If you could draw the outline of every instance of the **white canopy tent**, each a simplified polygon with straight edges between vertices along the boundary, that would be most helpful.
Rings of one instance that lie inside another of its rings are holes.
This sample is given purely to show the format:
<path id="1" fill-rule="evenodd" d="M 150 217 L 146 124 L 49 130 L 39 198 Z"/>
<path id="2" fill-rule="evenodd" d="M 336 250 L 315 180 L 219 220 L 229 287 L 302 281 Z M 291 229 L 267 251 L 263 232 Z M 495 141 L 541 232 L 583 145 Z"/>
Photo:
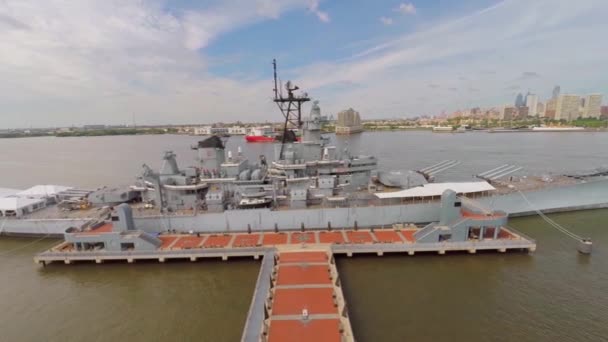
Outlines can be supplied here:
<path id="1" fill-rule="evenodd" d="M 46 206 L 46 202 L 44 198 L 33 198 L 21 197 L 13 195 L 0 198 L 0 216 L 14 216 L 19 217 L 25 214 L 33 212 Z"/>
<path id="2" fill-rule="evenodd" d="M 462 182 L 440 183 L 430 183 L 420 186 L 394 192 L 377 193 L 375 194 L 379 199 L 400 198 L 411 198 L 424 197 L 441 196 L 445 190 L 451 190 L 457 193 L 465 194 L 468 193 L 475 193 L 496 190 L 493 186 L 487 182 L 483 181 L 477 181 L 475 182 Z"/>
<path id="3" fill-rule="evenodd" d="M 57 185 L 37 185 L 28 189 L 21 191 L 17 193 L 18 196 L 27 197 L 52 197 L 56 196 L 61 193 L 72 189 L 72 187 L 61 186 Z"/>

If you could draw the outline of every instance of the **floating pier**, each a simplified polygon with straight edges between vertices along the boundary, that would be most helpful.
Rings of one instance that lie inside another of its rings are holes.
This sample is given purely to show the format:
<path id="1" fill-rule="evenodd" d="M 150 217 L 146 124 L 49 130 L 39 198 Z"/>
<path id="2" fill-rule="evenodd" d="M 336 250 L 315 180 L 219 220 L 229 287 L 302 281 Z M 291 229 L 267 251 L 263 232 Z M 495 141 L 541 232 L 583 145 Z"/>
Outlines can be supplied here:
<path id="1" fill-rule="evenodd" d="M 536 242 L 509 228 L 501 227 L 496 239 L 485 233 L 482 238 L 463 242 L 416 242 L 416 234 L 424 230 L 405 226 L 396 226 L 389 229 L 331 230 L 298 232 L 219 234 L 196 235 L 186 234 L 169 234 L 157 236 L 163 243 L 154 251 L 125 251 L 77 250 L 72 243 L 64 242 L 35 256 L 34 261 L 44 265 L 54 262 L 69 264 L 85 261 L 99 263 L 110 261 L 120 261 L 132 263 L 142 260 L 165 262 L 169 260 L 196 261 L 205 258 L 228 260 L 234 257 L 251 257 L 262 260 L 259 274 L 242 337 L 242 342 L 277 341 L 355 341 L 348 313 L 347 304 L 342 291 L 334 255 L 372 254 L 382 256 L 388 253 L 399 253 L 411 256 L 420 253 L 436 253 L 441 255 L 457 251 L 472 253 L 483 250 L 506 252 L 510 250 L 533 252 L 536 248 Z M 107 225 L 99 228 L 107 231 Z"/>
<path id="2" fill-rule="evenodd" d="M 417 242 L 415 235 L 423 229 L 396 226 L 388 229 L 354 229 L 295 232 L 279 232 L 204 234 L 197 235 L 185 234 L 164 234 L 157 237 L 161 242 L 160 246 L 153 250 L 126 250 L 110 251 L 103 249 L 78 249 L 73 243 L 65 241 L 35 256 L 34 261 L 40 264 L 59 262 L 70 264 L 74 262 L 85 261 L 101 263 L 105 261 L 122 261 L 131 263 L 141 260 L 154 260 L 161 262 L 172 260 L 184 260 L 195 261 L 205 258 L 216 258 L 224 260 L 236 257 L 252 257 L 257 260 L 264 256 L 267 252 L 280 248 L 303 249 L 314 247 L 328 247 L 332 254 L 340 254 L 351 256 L 358 254 L 375 254 L 380 256 L 389 253 L 399 253 L 411 255 L 421 252 L 435 252 L 441 254 L 448 252 L 491 250 L 504 253 L 508 250 L 535 251 L 536 242 L 511 228 L 501 227 L 497 232 L 497 239 L 493 238 L 493 230 L 490 236 L 487 231 L 483 237 L 460 242 Z"/>

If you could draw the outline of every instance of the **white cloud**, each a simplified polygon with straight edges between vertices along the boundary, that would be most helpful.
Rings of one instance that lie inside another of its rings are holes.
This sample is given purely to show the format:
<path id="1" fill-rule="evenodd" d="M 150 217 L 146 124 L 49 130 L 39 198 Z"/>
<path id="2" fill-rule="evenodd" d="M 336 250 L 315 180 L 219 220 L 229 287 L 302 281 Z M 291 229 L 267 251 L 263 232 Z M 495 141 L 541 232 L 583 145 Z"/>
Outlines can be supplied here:
<path id="1" fill-rule="evenodd" d="M 309 3 L 309 10 L 316 15 L 321 22 L 328 23 L 330 20 L 329 14 L 327 12 L 319 10 L 319 0 L 310 0 Z"/>
<path id="2" fill-rule="evenodd" d="M 393 19 L 389 17 L 380 17 L 380 19 L 381 23 L 387 26 L 392 25 L 393 23 Z"/>
<path id="3" fill-rule="evenodd" d="M 320 94 L 329 100 L 323 101 L 330 113 L 352 105 L 368 116 L 434 114 L 444 109 L 448 110 L 476 105 L 499 105 L 512 101 L 512 92 L 504 89 L 513 82 L 522 82 L 521 87 L 543 95 L 549 93 L 554 84 L 560 84 L 571 93 L 606 92 L 605 78 L 608 68 L 601 60 L 608 58 L 608 48 L 598 45 L 599 33 L 608 31 L 608 26 L 601 13 L 608 11 L 608 3 L 602 0 L 593 0 L 575 4 L 565 0 L 539 0 L 531 3 L 521 0 L 510 0 L 463 17 L 436 23 L 425 29 L 377 44 L 358 54 L 354 58 L 336 63 L 330 61 L 307 66 L 298 70 L 301 76 L 300 85 L 314 95 Z M 541 76 L 518 81 L 523 72 L 533 72 Z M 567 48 L 563 45 L 568 41 L 576 41 L 575 48 Z M 424 87 L 429 84 L 438 84 L 440 88 Z M 580 51 L 594 51 L 594 54 L 581 54 Z M 525 4 L 527 11 L 520 11 Z"/>
<path id="4" fill-rule="evenodd" d="M 101 123 L 129 123 L 134 113 L 140 123 L 195 123 L 223 121 L 276 119 L 273 103 L 269 99 L 270 79 L 249 79 L 244 76 L 222 77 L 210 73 L 212 61 L 205 56 L 205 48 L 223 34 L 258 21 L 272 19 L 291 9 L 319 11 L 319 3 L 306 0 L 242 0 L 218 1 L 216 6 L 184 12 L 167 12 L 163 2 L 110 0 L 104 1 L 64 1 L 5 0 L 0 7 L 0 128 Z M 499 105 L 512 101 L 514 89 L 529 89 L 543 97 L 557 83 L 567 92 L 606 92 L 608 48 L 601 44 L 601 33 L 608 31 L 608 24 L 603 15 L 608 9 L 606 0 L 592 0 L 576 3 L 566 0 L 509 0 L 463 17 L 428 24 L 425 28 L 386 40 L 375 37 L 348 60 L 328 60 L 288 71 L 299 86 L 320 100 L 326 114 L 351 106 L 355 107 L 366 117 L 430 114 L 473 105 Z M 540 76 L 523 78 L 524 73 Z"/>
<path id="5" fill-rule="evenodd" d="M 416 10 L 415 6 L 411 3 L 402 3 L 394 10 L 396 11 L 407 15 L 416 14 Z"/>
<path id="6" fill-rule="evenodd" d="M 133 113 L 151 123 L 216 121 L 219 117 L 238 119 L 246 105 L 251 113 L 268 113 L 272 103 L 253 100 L 265 98 L 264 88 L 251 81 L 244 90 L 240 80 L 215 76 L 209 73 L 209 62 L 201 51 L 222 34 L 257 21 L 276 18 L 284 11 L 307 8 L 308 0 L 242 0 L 222 1 L 202 9 L 167 12 L 164 1 L 121 1 L 117 0 L 64 2 L 60 1 L 8 0 L 0 2 L 0 57 L 0 127 L 48 126 L 95 123 L 125 123 Z M 236 92 L 245 98 L 239 105 L 232 100 Z"/>

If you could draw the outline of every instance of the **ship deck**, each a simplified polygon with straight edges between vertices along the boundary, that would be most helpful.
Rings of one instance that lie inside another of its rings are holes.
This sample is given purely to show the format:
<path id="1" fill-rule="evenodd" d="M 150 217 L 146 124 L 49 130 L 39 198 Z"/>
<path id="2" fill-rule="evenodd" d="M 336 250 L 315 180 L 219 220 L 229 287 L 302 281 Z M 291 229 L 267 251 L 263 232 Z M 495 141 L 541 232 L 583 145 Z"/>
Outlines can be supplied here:
<path id="1" fill-rule="evenodd" d="M 528 192 L 576 184 L 581 182 L 571 177 L 561 176 L 551 176 L 549 180 L 541 177 L 531 176 L 529 177 L 515 177 L 511 179 L 503 179 L 491 182 L 496 189 L 495 191 L 466 195 L 471 198 L 482 198 L 494 195 L 503 195 L 519 191 Z M 439 196 L 410 198 L 380 199 L 367 191 L 359 190 L 352 192 L 347 200 L 329 205 L 318 203 L 310 203 L 304 208 L 293 208 L 288 205 L 282 204 L 269 209 L 275 211 L 298 210 L 366 206 L 378 206 L 402 204 L 413 204 L 439 202 Z M 107 207 L 96 207 L 78 210 L 62 210 L 56 205 L 50 205 L 44 208 L 15 219 L 24 220 L 91 220 L 98 219 L 107 213 Z M 156 217 L 171 217 L 203 215 L 207 213 L 217 213 L 213 211 L 180 209 L 169 213 L 161 213 L 158 207 L 147 207 L 142 203 L 132 203 L 133 214 L 135 218 Z M 385 187 L 380 192 L 390 192 L 402 190 L 401 189 Z"/>

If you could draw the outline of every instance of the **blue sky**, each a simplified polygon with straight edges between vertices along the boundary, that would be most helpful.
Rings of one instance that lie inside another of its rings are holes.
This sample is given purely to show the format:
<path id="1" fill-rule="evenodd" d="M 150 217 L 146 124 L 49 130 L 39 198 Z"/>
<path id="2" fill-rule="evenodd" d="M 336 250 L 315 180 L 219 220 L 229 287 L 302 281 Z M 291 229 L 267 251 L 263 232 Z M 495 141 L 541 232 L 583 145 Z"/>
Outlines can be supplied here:
<path id="1" fill-rule="evenodd" d="M 518 92 L 532 91 L 545 99 L 556 83 L 569 93 L 607 93 L 608 49 L 604 42 L 608 32 L 608 1 L 524 0 L 415 1 L 275 0 L 173 1 L 151 0 L 64 1 L 6 0 L 0 3 L 0 106 L 0 128 L 78 125 L 97 123 L 129 123 L 134 115 L 139 123 L 197 123 L 244 120 L 273 120 L 279 117 L 271 102 L 271 59 L 277 57 L 282 79 L 290 78 L 320 101 L 324 112 L 333 113 L 348 107 L 357 108 L 365 118 L 401 117 L 448 112 L 472 106 L 500 106 L 512 102 Z"/>

